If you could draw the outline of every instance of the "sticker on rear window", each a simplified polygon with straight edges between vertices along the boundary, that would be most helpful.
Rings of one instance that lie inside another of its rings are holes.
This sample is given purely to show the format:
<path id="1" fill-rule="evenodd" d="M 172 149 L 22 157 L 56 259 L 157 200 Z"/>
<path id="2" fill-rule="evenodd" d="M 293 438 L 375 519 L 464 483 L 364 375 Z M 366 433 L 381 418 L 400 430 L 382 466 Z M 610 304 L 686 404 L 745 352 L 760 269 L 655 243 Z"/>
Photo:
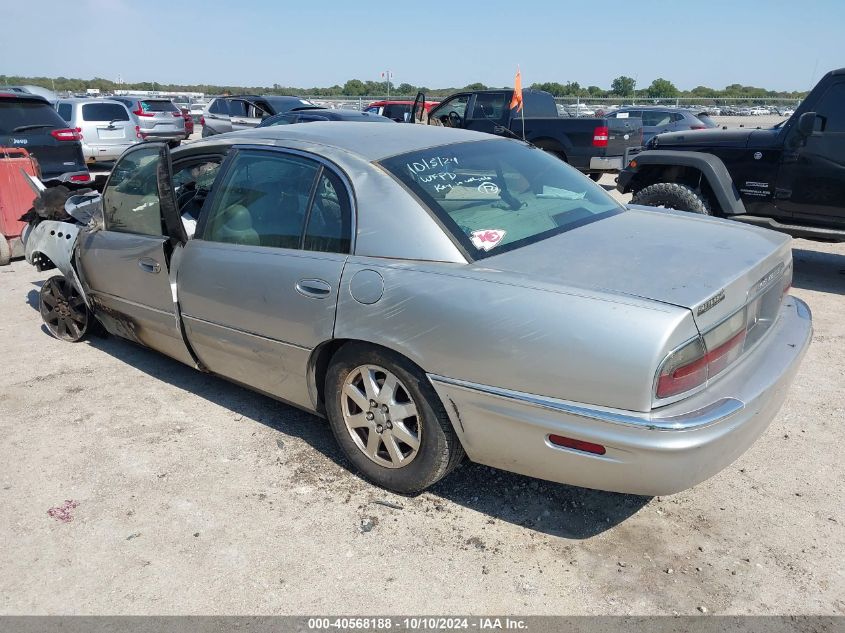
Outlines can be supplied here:
<path id="1" fill-rule="evenodd" d="M 483 230 L 472 231 L 470 238 L 474 246 L 480 250 L 489 251 L 498 245 L 502 240 L 506 234 L 506 230 L 492 229 L 483 229 Z"/>
<path id="2" fill-rule="evenodd" d="M 629 113 L 625 112 L 621 112 L 623 113 L 618 113 L 616 116 L 616 118 L 622 119 L 629 118 Z"/>

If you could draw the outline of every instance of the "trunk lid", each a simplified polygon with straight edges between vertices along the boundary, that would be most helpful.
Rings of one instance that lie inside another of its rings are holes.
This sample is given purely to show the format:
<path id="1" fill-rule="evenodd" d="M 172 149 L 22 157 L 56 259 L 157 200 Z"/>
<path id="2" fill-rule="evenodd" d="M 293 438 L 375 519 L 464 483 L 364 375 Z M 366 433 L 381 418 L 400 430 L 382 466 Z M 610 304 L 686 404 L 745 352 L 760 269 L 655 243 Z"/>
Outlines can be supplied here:
<path id="1" fill-rule="evenodd" d="M 771 231 L 683 212 L 648 208 L 632 208 L 626 212 L 572 230 L 557 236 L 484 260 L 484 268 L 520 275 L 539 282 L 648 299 L 690 309 L 700 330 L 704 332 L 745 305 L 752 296 L 775 283 L 791 263 L 790 237 Z"/>

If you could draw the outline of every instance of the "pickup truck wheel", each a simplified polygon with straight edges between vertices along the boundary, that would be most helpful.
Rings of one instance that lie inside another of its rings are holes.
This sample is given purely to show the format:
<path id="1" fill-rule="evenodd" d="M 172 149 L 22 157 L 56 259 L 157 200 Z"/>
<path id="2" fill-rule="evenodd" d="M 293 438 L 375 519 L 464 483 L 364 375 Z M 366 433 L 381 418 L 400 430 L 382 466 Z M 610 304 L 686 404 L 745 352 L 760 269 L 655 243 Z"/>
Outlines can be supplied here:
<path id="1" fill-rule="evenodd" d="M 659 207 L 663 207 L 706 215 L 712 215 L 711 207 L 708 200 L 689 186 L 677 183 L 657 183 L 644 188 L 635 193 L 630 204 Z"/>
<path id="2" fill-rule="evenodd" d="M 430 486 L 448 474 L 462 459 L 464 451 L 440 400 L 424 373 L 403 357 L 391 351 L 359 343 L 349 343 L 340 349 L 332 359 L 326 375 L 326 409 L 333 432 L 344 453 L 365 478 L 378 485 L 401 494 L 415 494 Z"/>
<path id="3" fill-rule="evenodd" d="M 63 275 L 55 275 L 46 280 L 40 289 L 40 311 L 43 321 L 50 332 L 55 338 L 69 342 L 77 342 L 83 340 L 92 330 L 93 317 L 89 311 L 82 297 L 73 285 Z"/>

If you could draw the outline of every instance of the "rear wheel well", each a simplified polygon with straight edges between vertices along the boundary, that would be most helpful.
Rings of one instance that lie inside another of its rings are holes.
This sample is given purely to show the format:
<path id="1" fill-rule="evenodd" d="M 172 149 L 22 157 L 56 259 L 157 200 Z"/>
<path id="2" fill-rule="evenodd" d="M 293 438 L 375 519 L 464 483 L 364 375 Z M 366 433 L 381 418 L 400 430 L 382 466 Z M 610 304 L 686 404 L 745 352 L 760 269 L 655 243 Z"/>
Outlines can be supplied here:
<path id="1" fill-rule="evenodd" d="M 311 381 L 311 386 L 315 399 L 318 412 L 325 415 L 325 385 L 327 372 L 334 356 L 347 344 L 355 343 L 367 345 L 401 355 L 416 367 L 423 373 L 427 373 L 419 365 L 400 351 L 367 341 L 355 339 L 332 339 L 321 344 L 313 351 L 309 362 Z"/>
<path id="2" fill-rule="evenodd" d="M 628 185 L 626 193 L 634 194 L 648 186 L 659 183 L 674 183 L 686 185 L 706 199 L 715 215 L 724 215 L 724 211 L 721 207 L 707 179 L 701 170 L 696 167 L 681 165 L 645 165 L 640 168 L 636 175 Z"/>

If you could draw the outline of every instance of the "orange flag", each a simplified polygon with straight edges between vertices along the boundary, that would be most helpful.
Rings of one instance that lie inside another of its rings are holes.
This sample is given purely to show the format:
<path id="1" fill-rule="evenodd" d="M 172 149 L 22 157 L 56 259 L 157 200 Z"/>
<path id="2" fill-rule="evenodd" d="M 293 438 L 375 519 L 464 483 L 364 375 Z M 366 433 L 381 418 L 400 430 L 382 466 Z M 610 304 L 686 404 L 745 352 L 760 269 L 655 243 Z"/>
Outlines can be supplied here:
<path id="1" fill-rule="evenodd" d="M 515 77 L 513 96 L 509 107 L 512 109 L 516 108 L 519 113 L 523 108 L 523 100 L 521 80 L 521 73 L 518 67 Z"/>

